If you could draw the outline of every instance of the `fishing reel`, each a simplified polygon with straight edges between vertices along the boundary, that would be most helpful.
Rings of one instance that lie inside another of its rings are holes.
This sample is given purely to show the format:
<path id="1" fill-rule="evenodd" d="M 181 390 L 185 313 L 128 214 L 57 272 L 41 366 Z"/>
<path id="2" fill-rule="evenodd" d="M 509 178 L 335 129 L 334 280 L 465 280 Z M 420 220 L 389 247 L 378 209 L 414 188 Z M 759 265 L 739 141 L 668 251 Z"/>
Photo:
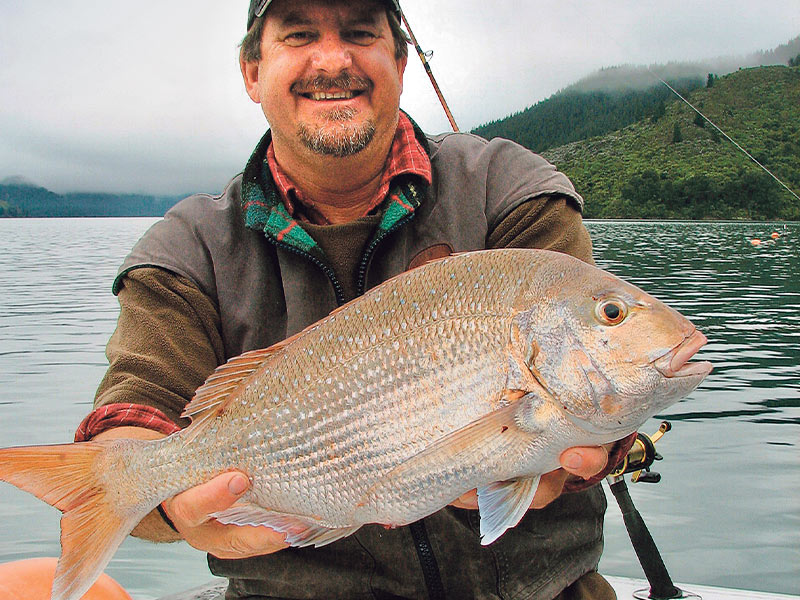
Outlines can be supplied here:
<path id="1" fill-rule="evenodd" d="M 650 587 L 638 590 L 633 593 L 633 598 L 640 600 L 702 599 L 699 595 L 682 590 L 674 585 L 651 535 L 641 515 L 634 505 L 626 485 L 624 474 L 631 473 L 632 482 L 658 483 L 661 478 L 660 474 L 649 470 L 654 461 L 664 458 L 656 452 L 655 445 L 671 428 L 671 424 L 663 420 L 657 432 L 650 436 L 640 433 L 626 456 L 608 476 L 607 481 L 620 508 L 625 526 Z"/>
<path id="2" fill-rule="evenodd" d="M 671 424 L 663 420 L 657 432 L 649 436 L 642 433 L 637 433 L 637 437 L 626 456 L 608 476 L 612 479 L 631 473 L 631 482 L 658 483 L 661 478 L 660 474 L 649 469 L 654 461 L 664 459 L 656 450 L 655 445 L 671 428 Z"/>

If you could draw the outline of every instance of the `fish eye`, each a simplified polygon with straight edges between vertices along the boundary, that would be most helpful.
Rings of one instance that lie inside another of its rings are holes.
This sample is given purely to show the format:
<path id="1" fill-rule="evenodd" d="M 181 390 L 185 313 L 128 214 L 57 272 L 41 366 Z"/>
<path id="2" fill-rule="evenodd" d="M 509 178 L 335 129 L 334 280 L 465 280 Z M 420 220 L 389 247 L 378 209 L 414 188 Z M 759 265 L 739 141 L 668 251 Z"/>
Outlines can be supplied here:
<path id="1" fill-rule="evenodd" d="M 622 322 L 627 315 L 627 307 L 621 300 L 615 299 L 606 299 L 599 302 L 596 306 L 596 315 L 599 321 L 603 324 L 613 326 Z"/>

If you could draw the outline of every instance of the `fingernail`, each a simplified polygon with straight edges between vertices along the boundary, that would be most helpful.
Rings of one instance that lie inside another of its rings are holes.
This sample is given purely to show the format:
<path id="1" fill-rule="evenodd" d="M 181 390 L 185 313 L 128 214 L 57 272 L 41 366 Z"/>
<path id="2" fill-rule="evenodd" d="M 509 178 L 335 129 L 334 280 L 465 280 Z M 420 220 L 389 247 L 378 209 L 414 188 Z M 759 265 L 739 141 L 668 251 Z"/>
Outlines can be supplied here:
<path id="1" fill-rule="evenodd" d="M 583 457 L 580 453 L 574 452 L 568 452 L 564 457 L 564 461 L 563 466 L 567 468 L 576 470 L 582 467 L 584 462 Z"/>
<path id="2" fill-rule="evenodd" d="M 240 495 L 246 491 L 249 486 L 249 482 L 247 478 L 243 476 L 239 475 L 234 477 L 229 481 L 228 488 L 231 493 L 236 496 Z"/>

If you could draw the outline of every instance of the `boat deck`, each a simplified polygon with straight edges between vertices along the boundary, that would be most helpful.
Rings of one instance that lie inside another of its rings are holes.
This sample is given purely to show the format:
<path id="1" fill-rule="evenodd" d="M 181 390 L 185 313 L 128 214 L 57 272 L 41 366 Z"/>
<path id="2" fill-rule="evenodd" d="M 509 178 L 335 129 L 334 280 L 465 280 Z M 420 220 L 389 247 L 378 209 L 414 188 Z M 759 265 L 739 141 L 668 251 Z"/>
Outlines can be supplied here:
<path id="1" fill-rule="evenodd" d="M 700 598 L 704 600 L 800 600 L 800 596 L 735 589 L 689 584 L 676 583 L 675 585 L 688 594 L 684 598 Z M 224 580 L 219 579 L 197 588 L 162 598 L 159 600 L 223 600 L 226 584 Z M 615 589 L 619 600 L 630 600 L 634 598 L 633 593 L 638 590 L 648 590 L 649 586 L 646 580 L 635 579 L 611 576 L 605 576 Z"/>
<path id="2" fill-rule="evenodd" d="M 680 583 L 675 582 L 676 586 L 687 594 L 684 598 L 694 598 L 699 597 L 703 600 L 800 600 L 800 596 L 745 590 Z M 649 585 L 646 580 L 603 575 L 614 587 L 617 594 L 618 600 L 630 600 L 634 598 L 633 593 L 638 590 L 649 590 Z"/>

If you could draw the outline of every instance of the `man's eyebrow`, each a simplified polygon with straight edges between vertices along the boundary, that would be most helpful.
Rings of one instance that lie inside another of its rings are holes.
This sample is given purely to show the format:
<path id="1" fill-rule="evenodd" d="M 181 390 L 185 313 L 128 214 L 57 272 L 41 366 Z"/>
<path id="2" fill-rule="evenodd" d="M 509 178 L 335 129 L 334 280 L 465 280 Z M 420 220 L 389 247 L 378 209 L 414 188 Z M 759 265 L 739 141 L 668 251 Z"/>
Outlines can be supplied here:
<path id="1" fill-rule="evenodd" d="M 370 8 L 365 8 L 351 18 L 346 20 L 346 25 L 350 26 L 355 25 L 376 25 L 379 23 L 381 14 L 379 10 L 375 10 Z"/>
<path id="2" fill-rule="evenodd" d="M 291 27 L 300 25 L 305 26 L 312 24 L 312 20 L 300 11 L 291 11 L 280 18 L 279 26 L 284 27 Z"/>

